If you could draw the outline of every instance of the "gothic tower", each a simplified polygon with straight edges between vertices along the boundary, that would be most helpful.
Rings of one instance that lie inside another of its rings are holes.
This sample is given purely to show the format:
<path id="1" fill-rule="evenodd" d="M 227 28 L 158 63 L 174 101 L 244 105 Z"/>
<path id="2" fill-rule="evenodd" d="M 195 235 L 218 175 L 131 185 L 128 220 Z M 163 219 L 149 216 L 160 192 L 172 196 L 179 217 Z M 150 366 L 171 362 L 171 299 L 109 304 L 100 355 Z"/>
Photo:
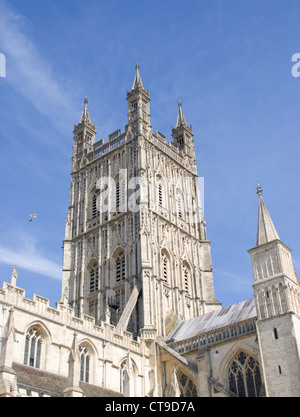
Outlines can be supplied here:
<path id="1" fill-rule="evenodd" d="M 253 286 L 257 312 L 257 329 L 258 339 L 261 355 L 261 361 L 267 396 L 299 396 L 300 390 L 300 341 L 299 337 L 300 323 L 300 291 L 299 282 L 291 258 L 291 251 L 280 239 L 262 197 L 262 189 L 258 185 L 257 192 L 259 199 L 259 210 L 256 246 L 249 250 L 252 264 L 254 279 Z"/>
<path id="2" fill-rule="evenodd" d="M 187 126 L 180 102 L 176 127 L 172 131 L 173 141 L 167 142 L 166 137 L 159 132 L 154 133 L 150 121 L 150 94 L 144 88 L 137 64 L 132 89 L 127 91 L 128 121 L 123 134 L 119 129 L 110 135 L 107 140 L 95 141 L 96 127 L 91 123 L 86 100 L 79 124 L 75 123 L 70 194 L 70 204 L 67 217 L 64 246 L 62 296 L 60 302 L 72 307 L 80 318 L 84 313 L 95 317 L 96 322 L 106 319 L 116 326 L 116 331 L 128 330 L 135 335 L 148 333 L 150 338 L 159 334 L 166 337 L 172 325 L 181 318 L 188 319 L 220 308 L 220 303 L 215 300 L 213 284 L 210 244 L 206 236 L 206 227 L 200 203 L 200 191 L 198 182 L 192 126 Z"/>

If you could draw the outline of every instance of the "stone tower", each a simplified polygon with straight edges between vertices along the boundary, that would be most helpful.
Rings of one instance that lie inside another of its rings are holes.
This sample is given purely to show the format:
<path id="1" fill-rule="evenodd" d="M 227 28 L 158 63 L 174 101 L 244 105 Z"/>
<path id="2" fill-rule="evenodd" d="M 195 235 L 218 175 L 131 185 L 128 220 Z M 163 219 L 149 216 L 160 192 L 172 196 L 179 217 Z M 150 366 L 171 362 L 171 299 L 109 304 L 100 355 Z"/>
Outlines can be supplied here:
<path id="1" fill-rule="evenodd" d="M 257 312 L 257 329 L 258 339 L 261 355 L 261 362 L 267 396 L 300 396 L 300 341 L 299 337 L 300 325 L 300 291 L 299 282 L 291 258 L 291 251 L 280 239 L 262 197 L 262 189 L 258 185 L 257 192 L 259 199 L 259 210 L 256 246 L 249 250 L 252 264 L 254 279 L 253 286 Z"/>
<path id="2" fill-rule="evenodd" d="M 215 300 L 213 284 L 210 244 L 206 236 L 206 227 L 200 203 L 200 193 L 198 181 L 192 127 L 186 124 L 180 101 L 176 126 L 172 131 L 173 141 L 167 142 L 166 137 L 159 132 L 154 133 L 150 121 L 150 94 L 144 88 L 137 64 L 134 81 L 131 90 L 127 90 L 128 120 L 124 133 L 118 130 L 108 136 L 108 141 L 95 141 L 96 127 L 91 123 L 86 100 L 79 124 L 75 124 L 74 133 L 70 195 L 70 204 L 67 217 L 64 245 L 62 295 L 60 302 L 72 307 L 80 318 L 84 313 L 95 317 L 96 321 L 105 320 L 115 325 L 117 330 L 128 330 L 135 335 L 148 333 L 150 339 L 157 334 L 166 336 L 171 328 L 180 318 L 189 319 L 220 308 L 220 303 Z"/>

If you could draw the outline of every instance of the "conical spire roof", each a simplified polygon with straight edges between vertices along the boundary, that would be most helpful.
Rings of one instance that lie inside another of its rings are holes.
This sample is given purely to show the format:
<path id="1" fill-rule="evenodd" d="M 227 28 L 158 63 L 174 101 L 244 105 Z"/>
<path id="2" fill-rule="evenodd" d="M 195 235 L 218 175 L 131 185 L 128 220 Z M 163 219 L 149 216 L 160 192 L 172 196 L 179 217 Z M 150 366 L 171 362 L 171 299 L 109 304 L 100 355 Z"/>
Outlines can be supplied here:
<path id="1" fill-rule="evenodd" d="M 257 193 L 259 196 L 259 208 L 258 219 L 257 236 L 257 240 L 256 245 L 258 246 L 270 242 L 274 240 L 280 240 L 279 236 L 272 221 L 271 217 L 266 207 L 262 197 L 262 189 L 259 184 L 257 187 Z"/>
<path id="2" fill-rule="evenodd" d="M 139 66 L 137 62 L 136 67 L 136 72 L 134 80 L 132 87 L 132 91 L 133 90 L 138 87 L 140 87 L 144 89 L 142 81 L 140 75 L 139 70 Z"/>
<path id="3" fill-rule="evenodd" d="M 181 100 L 179 100 L 178 104 L 179 110 L 177 119 L 176 128 L 180 126 L 181 125 L 187 125 L 184 115 L 183 116 L 182 105 Z"/>
<path id="4" fill-rule="evenodd" d="M 84 123 L 91 123 L 90 117 L 89 114 L 87 105 L 88 101 L 87 96 L 84 101 L 84 107 L 83 111 L 80 121 L 80 123 L 86 122 Z"/>

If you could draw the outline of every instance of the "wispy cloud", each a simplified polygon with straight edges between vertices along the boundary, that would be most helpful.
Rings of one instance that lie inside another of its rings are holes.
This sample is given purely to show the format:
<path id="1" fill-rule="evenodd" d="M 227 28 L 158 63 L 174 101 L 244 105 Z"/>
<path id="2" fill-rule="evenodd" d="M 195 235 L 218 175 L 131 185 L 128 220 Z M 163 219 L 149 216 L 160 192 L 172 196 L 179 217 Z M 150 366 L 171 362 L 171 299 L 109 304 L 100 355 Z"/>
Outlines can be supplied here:
<path id="1" fill-rule="evenodd" d="M 30 37 L 28 33 L 29 22 L 5 1 L 0 0 L 0 48 L 6 57 L 7 67 L 6 81 L 10 83 L 17 92 L 22 95 L 35 106 L 37 110 L 52 120 L 58 128 L 64 129 L 67 116 L 74 118 L 74 114 L 78 114 L 75 110 L 72 89 L 67 87 L 68 83 L 66 76 L 63 75 L 54 70 L 54 66 L 37 47 L 34 42 Z"/>
<path id="2" fill-rule="evenodd" d="M 41 252 L 39 248 L 39 242 L 34 239 L 25 233 L 20 232 L 17 234 L 13 231 L 9 234 L 14 242 L 13 246 L 10 242 L 9 246 L 5 246 L 0 243 L 0 263 L 12 265 L 16 264 L 18 267 L 55 279 L 61 279 L 61 266 L 49 259 L 43 254 Z"/>
<path id="3" fill-rule="evenodd" d="M 251 281 L 241 277 L 240 275 L 226 271 L 215 268 L 214 271 L 214 279 L 218 281 L 218 290 L 223 292 L 227 290 L 231 292 L 235 292 L 237 294 L 251 297 L 252 292 Z"/>

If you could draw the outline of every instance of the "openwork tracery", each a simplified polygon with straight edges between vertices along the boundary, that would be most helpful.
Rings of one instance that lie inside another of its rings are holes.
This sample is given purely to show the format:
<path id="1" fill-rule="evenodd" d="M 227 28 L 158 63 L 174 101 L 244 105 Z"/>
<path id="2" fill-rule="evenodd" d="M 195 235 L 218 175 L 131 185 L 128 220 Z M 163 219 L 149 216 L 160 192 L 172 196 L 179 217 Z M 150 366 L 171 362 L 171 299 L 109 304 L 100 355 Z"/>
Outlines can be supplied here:
<path id="1" fill-rule="evenodd" d="M 235 357 L 230 366 L 228 374 L 229 382 L 229 390 L 233 393 L 240 397 L 257 397 L 260 395 L 261 385 L 261 379 L 259 363 L 252 356 L 242 351 Z"/>
<path id="2" fill-rule="evenodd" d="M 41 335 L 37 329 L 36 328 L 32 328 L 27 332 L 25 342 L 24 360 L 24 364 L 27 365 L 37 368 L 40 368 L 41 356 L 42 345 L 43 341 Z"/>
<path id="3" fill-rule="evenodd" d="M 179 379 L 180 396 L 183 397 L 197 397 L 197 392 L 195 384 L 184 374 L 182 374 Z"/>

